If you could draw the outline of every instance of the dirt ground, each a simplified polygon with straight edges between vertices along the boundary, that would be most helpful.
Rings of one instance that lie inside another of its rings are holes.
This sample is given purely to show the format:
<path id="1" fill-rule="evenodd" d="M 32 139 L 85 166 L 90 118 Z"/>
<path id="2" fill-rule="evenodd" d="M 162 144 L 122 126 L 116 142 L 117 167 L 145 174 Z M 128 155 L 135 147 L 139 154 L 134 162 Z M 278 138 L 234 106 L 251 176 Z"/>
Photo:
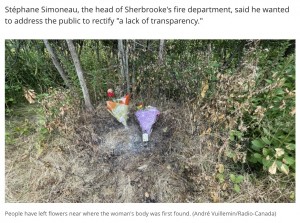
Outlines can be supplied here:
<path id="1" fill-rule="evenodd" d="M 26 119 L 33 129 L 26 134 L 19 134 L 11 143 L 6 143 L 5 162 L 6 194 L 6 202 L 95 202 L 99 203 L 128 202 L 144 202 L 148 203 L 165 202 L 202 202 L 291 202 L 290 198 L 293 194 L 293 185 L 268 175 L 260 177 L 250 172 L 245 164 L 236 164 L 229 160 L 224 159 L 223 152 L 226 141 L 222 141 L 222 133 L 213 131 L 209 134 L 191 134 L 188 122 L 182 117 L 187 114 L 185 108 L 174 104 L 163 107 L 158 107 L 162 114 L 153 128 L 149 143 L 145 145 L 142 141 L 140 129 L 132 114 L 129 118 L 127 129 L 119 123 L 101 105 L 94 112 L 81 114 L 76 120 L 72 130 L 65 132 L 56 132 L 42 145 L 37 145 L 38 134 L 34 129 L 36 118 L 29 118 L 25 116 L 6 118 L 7 133 L 11 126 L 22 125 Z M 233 185 L 227 177 L 221 184 L 216 178 L 220 164 L 225 166 L 225 174 L 234 173 L 243 175 L 244 179 L 240 186 L 242 190 L 238 193 L 233 190 Z M 209 120 L 205 120 L 197 131 L 202 132 L 209 128 Z M 38 153 L 40 147 L 42 152 Z"/>

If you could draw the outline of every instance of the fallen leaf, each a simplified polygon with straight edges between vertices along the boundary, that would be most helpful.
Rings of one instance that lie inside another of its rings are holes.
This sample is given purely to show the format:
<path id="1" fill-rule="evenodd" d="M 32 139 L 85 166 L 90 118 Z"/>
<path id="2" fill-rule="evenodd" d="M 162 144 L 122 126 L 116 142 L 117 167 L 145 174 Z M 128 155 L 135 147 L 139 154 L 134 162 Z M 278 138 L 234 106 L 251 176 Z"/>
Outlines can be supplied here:
<path id="1" fill-rule="evenodd" d="M 289 113 L 293 116 L 294 116 L 296 112 L 296 108 L 293 108 L 291 112 Z"/>
<path id="2" fill-rule="evenodd" d="M 281 171 L 287 175 L 289 174 L 289 167 L 287 165 L 283 164 L 282 164 L 280 168 Z"/>
<path id="3" fill-rule="evenodd" d="M 277 166 L 275 160 L 271 166 L 270 166 L 268 171 L 269 171 L 270 174 L 276 174 Z"/>
<path id="4" fill-rule="evenodd" d="M 36 93 L 35 94 L 34 90 L 30 89 L 25 89 L 24 87 L 23 92 L 24 90 L 24 95 L 27 100 L 30 104 L 35 103 Z"/>
<path id="5" fill-rule="evenodd" d="M 211 196 L 212 200 L 214 203 L 218 203 L 220 200 L 217 192 L 211 192 Z"/>
<path id="6" fill-rule="evenodd" d="M 218 167 L 218 171 L 219 173 L 223 173 L 224 171 L 224 165 L 223 164 L 219 164 Z"/>
<path id="7" fill-rule="evenodd" d="M 222 187 L 222 190 L 226 190 L 228 188 L 228 184 L 226 183 L 224 183 Z"/>

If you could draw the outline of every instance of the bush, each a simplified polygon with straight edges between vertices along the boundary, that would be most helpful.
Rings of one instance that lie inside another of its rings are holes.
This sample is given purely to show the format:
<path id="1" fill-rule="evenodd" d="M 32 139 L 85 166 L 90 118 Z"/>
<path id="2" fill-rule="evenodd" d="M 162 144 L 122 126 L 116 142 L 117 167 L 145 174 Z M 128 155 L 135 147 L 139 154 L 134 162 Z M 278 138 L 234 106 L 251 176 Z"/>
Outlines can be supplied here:
<path id="1" fill-rule="evenodd" d="M 273 70 L 270 66 L 269 72 L 273 73 L 273 78 L 264 80 L 266 84 L 264 91 L 252 97 L 252 107 L 254 111 L 251 117 L 249 113 L 247 120 L 249 124 L 250 128 L 249 134 L 252 138 L 251 143 L 251 149 L 249 152 L 249 161 L 253 163 L 258 163 L 262 164 L 263 168 L 267 170 L 272 174 L 276 174 L 276 169 L 286 174 L 288 174 L 295 171 L 295 59 L 294 55 L 280 59 L 277 65 L 273 63 Z"/>
<path id="2" fill-rule="evenodd" d="M 275 44 L 270 45 L 266 48 L 264 42 L 258 44 L 251 50 L 247 54 L 245 62 L 250 69 L 245 68 L 240 71 L 245 73 L 239 81 L 244 88 L 244 92 L 240 89 L 236 90 L 232 89 L 228 89 L 231 94 L 230 100 L 233 105 L 231 108 L 232 114 L 236 116 L 236 120 L 239 124 L 238 129 L 233 128 L 230 132 L 230 140 L 236 142 L 235 146 L 244 140 L 244 151 L 247 152 L 247 159 L 250 165 L 257 169 L 259 166 L 266 170 L 271 174 L 275 174 L 278 170 L 286 174 L 295 173 L 295 54 L 286 55 L 286 50 L 290 45 L 290 41 L 280 41 Z M 228 154 L 233 157 L 232 153 Z M 235 76 L 234 81 L 238 76 Z M 247 80 L 246 75 L 249 77 Z"/>

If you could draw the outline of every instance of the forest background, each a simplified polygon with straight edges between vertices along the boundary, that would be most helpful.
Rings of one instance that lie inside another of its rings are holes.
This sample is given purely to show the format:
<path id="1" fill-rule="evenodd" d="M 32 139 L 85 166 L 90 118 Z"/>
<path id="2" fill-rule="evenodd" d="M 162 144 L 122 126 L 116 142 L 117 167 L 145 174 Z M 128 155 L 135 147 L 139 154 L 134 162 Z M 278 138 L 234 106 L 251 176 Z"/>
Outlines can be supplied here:
<path id="1" fill-rule="evenodd" d="M 295 40 L 289 40 L 48 40 L 6 40 L 5 47 L 6 170 L 6 200 L 10 202 L 295 202 Z M 163 114 L 154 128 L 149 151 L 143 149 L 138 138 L 139 132 L 132 120 L 130 132 L 124 132 L 122 127 L 105 110 L 106 90 L 113 87 L 119 97 L 129 92 L 131 96 L 131 112 L 135 110 L 136 103 L 157 106 Z M 120 147 L 109 142 L 118 139 Z M 128 154 L 135 154 L 128 164 Z M 60 162 L 53 157 L 62 157 Z M 99 175 L 99 169 L 106 182 Z M 137 136 L 132 138 L 128 134 Z"/>

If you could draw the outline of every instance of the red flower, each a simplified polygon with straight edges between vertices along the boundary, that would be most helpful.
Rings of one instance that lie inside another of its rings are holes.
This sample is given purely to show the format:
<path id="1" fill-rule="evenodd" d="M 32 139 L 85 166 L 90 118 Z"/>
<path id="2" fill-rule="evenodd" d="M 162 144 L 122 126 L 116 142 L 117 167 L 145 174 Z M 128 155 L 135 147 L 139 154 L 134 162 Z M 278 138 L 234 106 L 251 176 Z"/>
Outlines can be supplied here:
<path id="1" fill-rule="evenodd" d="M 108 89 L 107 92 L 107 96 L 110 98 L 114 97 L 115 95 L 112 89 Z"/>

